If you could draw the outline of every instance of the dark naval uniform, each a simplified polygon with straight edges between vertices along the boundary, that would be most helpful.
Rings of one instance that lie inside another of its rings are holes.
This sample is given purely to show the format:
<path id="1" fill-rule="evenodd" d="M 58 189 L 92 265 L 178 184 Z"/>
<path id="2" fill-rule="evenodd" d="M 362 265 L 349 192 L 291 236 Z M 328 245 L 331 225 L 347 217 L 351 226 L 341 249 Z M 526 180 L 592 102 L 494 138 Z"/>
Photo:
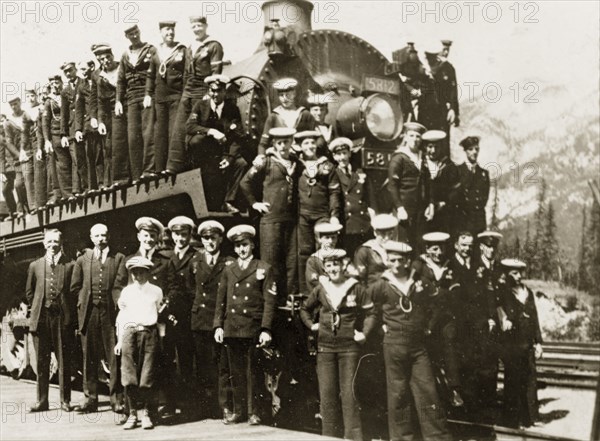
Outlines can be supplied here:
<path id="1" fill-rule="evenodd" d="M 194 256 L 188 267 L 189 286 L 194 290 L 194 298 L 192 307 L 191 326 L 195 348 L 196 366 L 197 371 L 196 376 L 200 389 L 200 400 L 199 407 L 205 410 L 210 417 L 215 418 L 223 416 L 224 409 L 231 410 L 231 389 L 229 379 L 229 366 L 226 347 L 215 342 L 213 325 L 219 282 L 225 268 L 235 262 L 235 259 L 220 253 L 215 263 L 208 264 L 207 256 L 213 257 L 203 250 L 198 250 Z"/>
<path id="2" fill-rule="evenodd" d="M 444 147 L 444 151 L 446 155 L 450 154 L 449 146 L 450 146 L 451 125 L 447 122 L 447 112 L 451 109 L 454 111 L 455 117 L 454 125 L 459 126 L 459 114 L 458 91 L 456 72 L 453 65 L 445 59 L 436 67 L 431 70 L 434 78 L 439 102 L 445 111 L 442 130 L 447 134 L 447 137 L 441 141 Z"/>
<path id="3" fill-rule="evenodd" d="M 199 101 L 195 104 L 186 124 L 186 129 L 189 148 L 189 156 L 192 162 L 192 166 L 201 168 L 204 187 L 212 190 L 206 193 L 207 203 L 209 211 L 221 211 L 224 202 L 235 205 L 239 184 L 247 169 L 247 164 L 241 155 L 241 150 L 243 146 L 243 129 L 240 112 L 235 101 L 227 100 L 217 107 L 211 99 Z M 208 135 L 209 129 L 215 129 L 226 135 L 226 143 L 221 143 L 213 137 Z M 224 158 L 231 164 L 224 170 L 219 169 L 219 164 Z"/>
<path id="4" fill-rule="evenodd" d="M 123 104 L 123 110 L 127 112 L 127 129 L 131 178 L 137 181 L 143 174 L 155 172 L 154 155 L 154 108 L 143 108 L 143 102 L 146 90 L 146 80 L 152 59 L 155 55 L 156 49 L 148 43 L 143 43 L 135 59 L 131 47 L 124 52 L 120 61 L 117 84 L 117 100 Z"/>
<path id="5" fill-rule="evenodd" d="M 2 185 L 2 192 L 8 208 L 11 214 L 18 211 L 23 212 L 27 207 L 27 195 L 26 188 L 19 159 L 19 153 L 21 141 L 21 132 L 14 122 L 7 120 L 3 125 L 4 137 L 0 152 L 0 165 L 2 173 L 6 175 L 6 181 Z M 13 189 L 17 191 L 17 200 L 14 199 Z"/>
<path id="6" fill-rule="evenodd" d="M 110 375 L 109 392 L 112 406 L 120 405 L 122 390 L 117 373 L 119 369 L 117 358 L 114 353 L 114 347 L 116 343 L 115 326 L 118 298 L 115 297 L 115 282 L 118 270 L 125 260 L 124 255 L 109 248 L 104 263 L 95 249 L 87 249 L 76 261 L 70 286 L 71 296 L 77 299 L 78 325 L 81 336 L 84 360 L 83 386 L 87 404 L 93 408 L 98 405 L 98 370 L 101 358 L 106 360 L 113 375 Z"/>
<path id="7" fill-rule="evenodd" d="M 512 329 L 503 333 L 502 339 L 503 345 L 503 360 L 505 377 L 504 400 L 510 427 L 517 427 L 521 424 L 526 427 L 530 426 L 539 418 L 538 407 L 535 354 L 534 345 L 543 343 L 534 296 L 530 289 L 524 286 L 516 287 L 506 284 L 500 296 L 500 303 L 512 325 Z"/>
<path id="8" fill-rule="evenodd" d="M 35 156 L 38 146 L 38 142 L 36 130 L 36 125 L 25 109 L 23 109 L 23 113 L 19 118 L 18 124 L 22 127 L 19 149 L 24 153 L 27 159 L 24 161 L 20 161 L 21 169 L 23 175 L 27 197 L 28 207 L 30 211 L 37 208 L 36 180 L 35 173 Z M 7 122 L 14 121 L 15 117 L 9 116 Z"/>
<path id="9" fill-rule="evenodd" d="M 340 219 L 344 225 L 343 245 L 349 256 L 353 255 L 357 248 L 373 236 L 369 208 L 375 208 L 375 198 L 374 189 L 367 174 L 362 169 L 352 170 L 342 170 L 339 166 L 335 169 L 341 186 L 343 201 L 343 220 Z"/>
<path id="10" fill-rule="evenodd" d="M 429 311 L 429 299 L 425 292 L 413 292 L 408 303 L 404 298 L 408 293 L 403 292 L 393 279 L 384 273 L 379 281 L 369 287 L 369 292 L 376 307 L 381 308 L 383 321 L 387 328 L 383 342 L 383 349 L 386 369 L 389 436 L 391 440 L 415 439 L 417 431 L 412 427 L 416 419 L 420 424 L 420 432 L 423 440 L 453 440 L 448 430 L 444 410 L 439 399 L 430 360 L 425 347 L 425 330 L 427 326 Z"/>
<path id="11" fill-rule="evenodd" d="M 432 201 L 430 189 L 430 175 L 424 155 L 419 168 L 406 152 L 400 150 L 395 153 L 390 161 L 388 172 L 387 188 L 391 196 L 395 210 L 403 206 L 409 218 L 405 221 L 400 222 L 400 226 L 404 227 L 404 235 L 399 235 L 399 240 L 407 240 L 414 245 L 422 235 L 425 226 L 424 211 Z"/>
<path id="12" fill-rule="evenodd" d="M 67 137 L 69 140 L 69 152 L 71 156 L 71 168 L 72 190 L 73 194 L 85 192 L 88 188 L 88 169 L 86 157 L 86 149 L 85 142 L 79 142 L 75 140 L 76 124 L 76 107 L 75 103 L 80 85 L 84 80 L 79 78 L 72 82 L 67 82 L 63 88 L 61 94 L 61 105 L 60 109 L 61 121 L 61 137 Z"/>
<path id="13" fill-rule="evenodd" d="M 457 191 L 455 207 L 455 226 L 456 230 L 460 230 L 469 231 L 475 236 L 486 229 L 486 218 L 485 209 L 489 196 L 490 185 L 489 172 L 481 167 L 477 164 L 469 167 L 465 162 L 457 167 L 460 181 L 460 186 Z"/>
<path id="14" fill-rule="evenodd" d="M 387 252 L 373 239 L 366 242 L 357 249 L 354 258 L 354 266 L 358 272 L 358 276 L 361 282 L 368 286 L 377 281 L 382 273 L 387 269 Z"/>
<path id="15" fill-rule="evenodd" d="M 177 173 L 189 169 L 190 163 L 187 155 L 186 134 L 185 126 L 191 112 L 196 103 L 202 100 L 208 91 L 208 87 L 204 82 L 205 78 L 214 74 L 218 74 L 222 72 L 223 49 L 222 44 L 208 36 L 205 40 L 187 48 L 185 56 L 185 66 L 183 82 L 183 93 L 178 107 L 172 135 L 169 145 L 167 169 Z"/>
<path id="16" fill-rule="evenodd" d="M 83 133 L 89 179 L 89 189 L 96 189 L 104 184 L 104 153 L 98 136 L 97 129 L 91 127 L 91 118 L 97 118 L 97 105 L 98 107 L 96 76 L 95 72 L 93 72 L 90 79 L 80 79 L 76 90 L 75 111 L 75 130 Z"/>
<path id="17" fill-rule="evenodd" d="M 37 401 L 42 406 L 48 406 L 49 375 L 51 352 L 55 352 L 58 363 L 58 369 L 61 403 L 70 403 L 71 395 L 71 373 L 70 368 L 74 331 L 74 325 L 76 321 L 74 300 L 69 292 L 74 264 L 62 253 L 59 259 L 51 263 L 44 256 L 31 263 L 29 267 L 26 288 L 26 297 L 31 309 L 29 330 L 33 335 L 37 359 Z"/>
<path id="18" fill-rule="evenodd" d="M 73 193 L 72 180 L 72 160 L 69 151 L 61 146 L 61 115 L 62 99 L 60 95 L 49 95 L 45 103 L 42 118 L 42 128 L 45 141 L 51 141 L 53 150 L 50 161 L 50 172 L 55 178 L 54 186 L 62 198 L 67 198 Z"/>
<path id="19" fill-rule="evenodd" d="M 273 266 L 275 277 L 282 301 L 290 294 L 298 294 L 297 233 L 296 229 L 297 213 L 297 192 L 300 168 L 295 160 L 291 159 L 287 166 L 275 156 L 268 155 L 263 158 L 258 158 L 241 181 L 240 188 L 251 206 L 257 202 L 262 194 L 262 201 L 271 205 L 268 213 L 261 216 L 260 223 L 260 251 L 261 259 Z"/>
<path id="20" fill-rule="evenodd" d="M 268 132 L 273 128 L 287 127 L 285 120 L 279 115 L 283 110 L 281 106 L 275 108 L 267 118 L 264 125 L 263 133 L 259 142 L 258 149 L 258 155 L 264 155 L 266 151 L 272 144 L 272 139 Z M 300 106 L 296 109 L 297 115 L 295 122 L 292 128 L 296 129 L 297 133 L 304 131 L 312 131 L 316 129 L 317 124 L 314 118 L 306 108 Z"/>
<path id="21" fill-rule="evenodd" d="M 155 159 L 156 171 L 162 171 L 166 169 L 167 163 L 169 143 L 173 133 L 177 110 L 183 90 L 183 81 L 187 50 L 184 44 L 176 42 L 172 48 L 158 47 L 151 61 L 146 84 L 146 95 L 154 97 L 154 106 L 156 119 L 154 136 L 155 148 Z M 168 50 L 164 53 L 161 49 Z"/>
<path id="22" fill-rule="evenodd" d="M 156 285 L 164 292 L 167 292 L 168 278 L 168 274 L 167 270 L 170 256 L 167 252 L 159 250 L 155 248 L 150 260 L 153 262 L 153 266 L 150 270 L 150 274 L 149 283 Z M 119 267 L 117 279 L 115 283 L 117 288 L 116 297 L 120 296 L 120 291 L 132 281 L 124 264 L 133 257 L 141 257 L 142 253 L 138 250 L 133 254 L 127 256 L 122 265 Z"/>
<path id="23" fill-rule="evenodd" d="M 300 160 L 300 175 L 298 183 L 298 202 L 299 206 L 298 229 L 298 248 L 299 266 L 298 273 L 300 277 L 300 292 L 306 294 L 307 288 L 305 277 L 307 260 L 315 250 L 315 239 L 314 228 L 316 223 L 321 220 L 328 221 L 332 216 L 341 221 L 342 208 L 341 189 L 338 175 L 335 170 L 335 166 L 323 156 L 317 160 L 306 163 Z"/>
<path id="24" fill-rule="evenodd" d="M 460 181 L 458 167 L 447 157 L 441 161 L 428 166 L 431 176 L 430 188 L 432 199 L 435 205 L 435 212 L 433 220 L 427 223 L 427 230 L 434 232 L 445 232 L 451 234 L 458 228 L 454 226 L 456 219 L 454 211 L 456 204 L 457 195 L 460 190 Z M 435 172 L 431 167 L 436 167 Z"/>
<path id="25" fill-rule="evenodd" d="M 42 125 L 43 105 L 35 106 L 37 107 L 25 109 L 25 115 L 24 124 L 25 128 L 23 141 L 25 145 L 24 150 L 30 149 L 33 166 L 34 188 L 34 203 L 36 208 L 41 208 L 47 203 L 49 199 L 55 200 L 59 196 L 57 191 L 53 190 L 53 181 L 55 177 L 51 176 L 50 171 L 53 168 L 49 160 L 53 160 L 53 155 L 49 155 L 44 152 L 44 139 Z M 37 151 L 41 152 L 42 159 L 38 161 L 35 157 Z M 31 206 L 32 201 L 29 201 Z"/>
<path id="26" fill-rule="evenodd" d="M 270 332 L 274 316 L 277 293 L 277 287 L 271 265 L 253 258 L 248 264 L 247 269 L 242 269 L 238 260 L 224 268 L 218 291 L 213 328 L 223 328 L 230 365 L 234 404 L 234 414 L 243 415 L 247 409 L 248 416 L 259 414 L 257 399 L 263 383 L 262 376 L 256 364 L 256 345 L 259 334 L 263 331 Z"/>

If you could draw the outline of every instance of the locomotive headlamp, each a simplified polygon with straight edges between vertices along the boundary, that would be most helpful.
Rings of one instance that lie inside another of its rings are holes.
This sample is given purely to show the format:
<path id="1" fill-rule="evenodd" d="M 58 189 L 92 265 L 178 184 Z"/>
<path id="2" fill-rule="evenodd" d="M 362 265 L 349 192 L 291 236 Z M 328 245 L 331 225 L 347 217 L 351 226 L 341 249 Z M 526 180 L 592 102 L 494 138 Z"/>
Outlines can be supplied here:
<path id="1" fill-rule="evenodd" d="M 340 108 L 337 115 L 337 120 L 342 133 L 346 136 L 354 139 L 366 136 L 369 134 L 381 141 L 390 141 L 398 137 L 401 133 L 403 122 L 403 118 L 399 101 L 394 97 L 387 94 L 376 93 L 367 97 L 358 97 L 345 102 Z"/>

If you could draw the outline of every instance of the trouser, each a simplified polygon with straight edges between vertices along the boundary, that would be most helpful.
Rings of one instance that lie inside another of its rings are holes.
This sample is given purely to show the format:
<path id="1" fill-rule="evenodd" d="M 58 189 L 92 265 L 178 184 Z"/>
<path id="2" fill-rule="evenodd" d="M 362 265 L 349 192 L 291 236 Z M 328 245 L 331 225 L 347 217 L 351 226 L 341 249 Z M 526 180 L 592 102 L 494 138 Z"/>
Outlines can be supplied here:
<path id="1" fill-rule="evenodd" d="M 314 227 L 317 222 L 322 221 L 328 221 L 330 217 L 319 215 L 300 214 L 298 221 L 298 273 L 300 277 L 299 285 L 300 289 L 300 293 L 308 294 L 305 276 L 306 272 L 306 263 L 310 255 L 314 253 L 316 249 Z"/>
<path id="2" fill-rule="evenodd" d="M 447 318 L 445 323 L 441 323 L 441 326 L 434 330 L 434 336 L 431 340 L 428 348 L 431 355 L 439 367 L 443 368 L 445 373 L 445 377 L 447 384 L 450 389 L 457 389 L 461 386 L 460 371 L 460 362 L 457 341 L 457 324 L 455 318 Z"/>
<path id="3" fill-rule="evenodd" d="M 423 440 L 452 440 L 447 425 L 445 410 L 442 406 L 437 393 L 436 386 L 429 358 L 424 348 L 420 346 L 413 347 L 405 345 L 384 343 L 383 347 L 388 391 L 388 421 L 390 436 L 390 440 L 406 440 L 411 441 L 417 439 L 419 431 L 413 427 L 415 407 L 420 427 L 420 432 Z"/>
<path id="4" fill-rule="evenodd" d="M 88 320 L 86 332 L 81 335 L 84 362 L 83 379 L 83 387 L 86 401 L 97 403 L 98 399 L 97 387 L 98 379 L 98 370 L 102 357 L 108 364 L 110 369 L 109 390 L 111 404 L 114 406 L 121 403 L 122 395 L 122 387 L 118 382 L 118 370 L 117 359 L 114 353 L 114 347 L 116 342 L 114 326 L 111 320 L 107 305 L 92 305 L 89 319 Z"/>
<path id="5" fill-rule="evenodd" d="M 114 183 L 127 183 L 131 181 L 130 163 L 128 141 L 128 130 L 127 107 L 124 107 L 124 113 L 117 117 L 112 110 L 111 115 L 111 130 L 107 138 L 110 138 L 110 149 L 112 153 L 112 179 Z M 108 133 L 108 125 L 107 130 Z"/>
<path id="6" fill-rule="evenodd" d="M 21 197 L 20 193 L 24 193 L 24 184 L 22 178 L 18 182 L 17 179 L 17 173 L 13 171 L 9 171 L 4 173 L 6 180 L 2 184 L 2 194 L 7 206 L 10 215 L 18 211 L 22 211 L 22 206 Z M 16 200 L 13 192 L 16 188 L 17 192 L 17 198 Z M 17 187 L 17 182 L 21 187 Z"/>
<path id="7" fill-rule="evenodd" d="M 85 144 L 88 173 L 88 188 L 92 189 L 96 189 L 100 186 L 104 185 L 105 172 L 104 169 L 104 157 L 103 144 L 99 135 L 95 132 L 90 132 L 86 134 Z"/>
<path id="8" fill-rule="evenodd" d="M 415 213 L 409 215 L 409 220 L 400 222 L 398 229 L 398 240 L 406 242 L 412 246 L 416 253 L 423 252 L 422 237 L 425 232 L 425 225 L 424 212 L 426 207 L 418 207 Z"/>
<path id="9" fill-rule="evenodd" d="M 74 178 L 73 177 L 73 160 L 69 148 L 65 148 L 61 146 L 61 136 L 52 134 L 52 146 L 54 151 L 54 155 L 56 167 L 57 179 L 61 195 L 64 198 L 71 196 L 74 190 L 73 185 Z"/>
<path id="10" fill-rule="evenodd" d="M 44 169 L 40 174 L 40 176 L 45 175 L 46 179 L 40 184 L 41 194 L 47 196 L 48 201 L 55 202 L 61 198 L 61 191 L 58 179 L 58 176 L 56 160 L 56 155 L 53 153 L 48 154 L 44 153 L 45 161 L 41 161 L 40 167 Z"/>
<path id="11" fill-rule="evenodd" d="M 296 224 L 292 221 L 266 223 L 261 220 L 260 225 L 260 254 L 262 260 L 273 266 L 275 279 L 277 283 L 278 295 L 279 299 L 285 299 L 288 294 L 294 294 L 298 293 L 297 236 Z"/>
<path id="12" fill-rule="evenodd" d="M 156 171 L 162 171 L 167 168 L 167 164 L 169 148 L 169 143 L 173 133 L 180 99 L 176 99 L 171 101 L 161 102 L 157 102 L 155 105 L 155 110 L 156 116 L 154 137 L 155 147 L 155 161 Z"/>
<path id="13" fill-rule="evenodd" d="M 27 210 L 32 210 L 36 208 L 35 188 L 34 181 L 34 159 L 32 156 L 30 159 L 24 162 L 21 162 L 21 170 L 23 177 L 26 195 L 27 205 Z"/>
<path id="14" fill-rule="evenodd" d="M 131 171 L 131 178 L 135 180 L 141 176 L 155 171 L 154 156 L 154 107 L 144 108 L 143 103 L 140 101 L 136 103 L 129 103 L 127 107 L 127 129 L 129 152 L 129 156 Z"/>
<path id="15" fill-rule="evenodd" d="M 190 169 L 190 162 L 187 155 L 186 134 L 186 123 L 192 110 L 196 103 L 202 100 L 202 98 L 194 98 L 183 96 L 180 101 L 177 110 L 176 118 L 174 124 L 169 144 L 168 153 L 167 169 L 176 173 L 179 173 Z"/>
<path id="16" fill-rule="evenodd" d="M 359 352 L 318 352 L 317 357 L 317 373 L 319 385 L 320 403 L 320 412 L 322 419 L 322 436 L 340 437 L 343 433 L 343 439 L 358 441 L 363 440 L 359 407 L 353 393 L 353 380 L 358 364 Z M 343 416 L 343 428 L 342 420 L 339 416 Z"/>
<path id="17" fill-rule="evenodd" d="M 52 195 L 50 193 L 52 189 L 51 183 L 49 186 L 50 174 L 50 166 L 48 158 L 53 156 L 42 153 L 42 159 L 40 160 L 34 159 L 34 183 L 35 205 L 39 208 L 44 206 Z"/>
<path id="18" fill-rule="evenodd" d="M 72 185 L 73 193 L 80 193 L 85 192 L 88 188 L 88 167 L 86 155 L 86 141 L 80 142 L 73 140 L 70 141 L 69 150 L 72 160 Z"/>
<path id="19" fill-rule="evenodd" d="M 259 389 L 262 383 L 261 379 L 262 375 L 258 368 L 256 360 L 256 347 L 255 340 L 250 338 L 226 338 L 225 341 L 229 361 L 234 408 L 233 413 L 243 415 L 247 410 L 247 416 L 258 415 L 259 411 L 258 407 Z"/>
<path id="20" fill-rule="evenodd" d="M 193 364 L 194 344 L 189 322 L 179 318 L 178 326 L 172 326 L 169 322 L 166 329 L 165 335 L 162 339 L 162 351 L 160 355 L 161 384 L 165 395 L 167 406 L 177 407 L 178 396 L 181 401 L 192 401 L 189 394 L 192 382 L 193 374 Z M 177 367 L 179 367 L 179 371 L 181 383 L 178 382 Z"/>
<path id="21" fill-rule="evenodd" d="M 215 343 L 213 331 L 193 331 L 193 336 L 195 349 L 196 367 L 196 377 L 199 389 L 200 396 L 198 407 L 206 411 L 207 415 L 213 418 L 220 418 L 223 414 L 224 409 L 232 410 L 232 393 L 230 380 L 229 365 L 226 345 Z"/>
<path id="22" fill-rule="evenodd" d="M 42 404 L 48 404 L 49 379 L 51 352 L 54 351 L 57 359 L 59 379 L 60 397 L 61 402 L 70 402 L 71 398 L 71 384 L 70 357 L 72 345 L 71 329 L 64 326 L 60 311 L 60 307 L 47 308 L 43 305 L 42 307 L 36 332 L 33 334 L 34 345 L 37 357 L 37 401 Z"/>
<path id="23" fill-rule="evenodd" d="M 538 418 L 537 380 L 536 377 L 535 354 L 533 348 L 508 347 L 503 359 L 504 365 L 504 402 L 508 425 L 511 427 L 517 427 L 521 424 L 527 427 L 531 426 Z"/>

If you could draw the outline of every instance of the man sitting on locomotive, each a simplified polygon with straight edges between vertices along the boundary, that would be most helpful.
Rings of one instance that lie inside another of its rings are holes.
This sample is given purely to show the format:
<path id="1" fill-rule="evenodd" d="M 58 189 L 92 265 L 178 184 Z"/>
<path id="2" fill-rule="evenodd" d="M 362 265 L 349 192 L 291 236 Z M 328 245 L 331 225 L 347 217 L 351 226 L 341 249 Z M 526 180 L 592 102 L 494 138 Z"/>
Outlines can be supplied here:
<path id="1" fill-rule="evenodd" d="M 297 92 L 298 80 L 291 78 L 284 78 L 275 82 L 273 86 L 277 91 L 279 99 L 281 105 L 273 109 L 271 113 L 267 118 L 264 125 L 263 133 L 258 146 L 258 154 L 263 156 L 272 143 L 272 138 L 270 134 L 270 129 L 281 127 L 293 128 L 298 132 L 310 130 L 314 130 L 317 124 L 310 112 L 305 107 L 297 105 Z"/>
<path id="2" fill-rule="evenodd" d="M 234 100 L 225 99 L 227 86 L 231 80 L 224 75 L 217 74 L 207 77 L 204 81 L 208 86 L 208 100 L 202 100 L 195 103 L 186 124 L 190 157 L 193 168 L 201 167 L 204 188 L 211 190 L 205 192 L 207 200 L 208 210 L 217 211 L 223 210 L 232 213 L 240 212 L 235 206 L 240 181 L 243 177 L 248 165 L 240 153 L 243 135 L 240 111 Z"/>
<path id="3" fill-rule="evenodd" d="M 364 343 L 369 332 L 374 325 L 373 305 L 364 287 L 355 278 L 347 278 L 343 270 L 346 251 L 339 249 L 329 249 L 323 256 L 323 262 L 327 276 L 323 277 L 304 303 L 301 312 L 302 320 L 307 328 L 318 333 L 317 369 L 320 397 L 320 412 L 322 419 L 322 435 L 327 436 L 339 436 L 343 433 L 344 439 L 363 440 L 359 405 L 353 393 L 353 382 L 360 356 L 360 345 Z M 314 313 L 318 311 L 318 322 L 313 321 Z M 343 417 L 343 425 L 340 419 L 340 412 Z"/>

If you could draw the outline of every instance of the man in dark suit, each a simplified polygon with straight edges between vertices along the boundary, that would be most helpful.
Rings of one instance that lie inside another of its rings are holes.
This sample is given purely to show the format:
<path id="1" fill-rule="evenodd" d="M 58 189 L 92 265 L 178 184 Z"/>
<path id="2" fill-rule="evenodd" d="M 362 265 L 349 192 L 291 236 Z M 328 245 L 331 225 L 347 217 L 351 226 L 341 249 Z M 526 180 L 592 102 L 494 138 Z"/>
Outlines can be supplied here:
<path id="1" fill-rule="evenodd" d="M 277 288 L 271 265 L 253 258 L 255 229 L 247 225 L 239 225 L 230 230 L 226 236 L 233 242 L 238 259 L 224 270 L 218 290 L 217 301 L 213 326 L 217 343 L 226 343 L 231 371 L 231 378 L 234 400 L 234 411 L 230 418 L 224 420 L 225 424 L 234 424 L 243 421 L 246 410 L 250 426 L 261 424 L 259 413 L 258 397 L 262 382 L 259 368 L 256 363 L 257 347 L 266 347 L 272 340 L 271 331 L 275 310 Z"/>
<path id="2" fill-rule="evenodd" d="M 185 398 L 190 396 L 185 392 L 190 390 L 192 379 L 194 349 L 190 323 L 193 295 L 187 284 L 187 275 L 191 260 L 195 253 L 195 249 L 190 246 L 193 230 L 195 226 L 193 220 L 184 216 L 177 216 L 168 223 L 174 245 L 174 249 L 167 266 L 167 287 L 165 293 L 165 307 L 164 312 L 167 316 L 165 334 L 163 341 L 163 352 L 161 356 L 166 404 L 162 410 L 163 416 L 174 415 L 177 404 L 177 397 Z M 189 412 L 193 406 L 189 403 L 181 409 L 184 414 Z M 177 365 L 179 369 L 181 384 L 177 380 Z"/>
<path id="3" fill-rule="evenodd" d="M 197 102 L 194 106 L 186 124 L 190 157 L 194 168 L 201 167 L 204 189 L 211 188 L 206 194 L 209 211 L 218 211 L 237 212 L 236 203 L 237 192 L 241 180 L 247 168 L 247 164 L 241 155 L 241 145 L 243 138 L 241 115 L 235 101 L 225 99 L 226 87 L 230 80 L 226 76 L 218 74 L 207 77 L 204 81 L 208 84 L 208 95 L 210 99 Z"/>
<path id="4" fill-rule="evenodd" d="M 33 335 L 37 361 L 37 402 L 29 408 L 31 412 L 38 412 L 48 410 L 49 406 L 48 398 L 50 359 L 53 350 L 58 361 L 61 409 L 70 412 L 71 386 L 70 358 L 74 333 L 75 307 L 69 292 L 74 264 L 62 253 L 62 233 L 58 230 L 52 229 L 45 232 L 43 242 L 46 252 L 44 256 L 32 262 L 29 267 L 26 288 L 26 297 L 31 309 L 29 330 Z"/>
<path id="5" fill-rule="evenodd" d="M 457 191 L 455 206 L 455 225 L 460 227 L 460 229 L 471 232 L 474 236 L 480 233 L 486 229 L 486 217 L 485 208 L 489 198 L 490 182 L 488 170 L 482 168 L 477 162 L 480 148 L 479 146 L 480 138 L 475 136 L 469 136 L 459 143 L 466 153 L 467 161 L 458 167 L 460 186 Z"/>
<path id="6" fill-rule="evenodd" d="M 107 227 L 102 224 L 95 224 L 90 231 L 90 238 L 94 245 L 94 249 L 86 249 L 76 261 L 71 282 L 71 297 L 77 299 L 79 329 L 81 337 L 84 360 L 83 385 L 85 401 L 79 410 L 83 412 L 96 412 L 98 405 L 98 394 L 97 390 L 99 361 L 103 358 L 108 364 L 111 372 L 109 386 L 111 406 L 115 412 L 122 412 L 122 388 L 119 380 L 117 360 L 113 350 L 116 343 L 115 334 L 115 324 L 117 304 L 117 300 L 114 296 L 114 285 L 119 267 L 123 264 L 125 257 L 122 253 L 116 252 L 108 246 L 109 235 Z"/>
<path id="7" fill-rule="evenodd" d="M 207 417 L 216 418 L 223 417 L 224 421 L 231 417 L 232 403 L 231 390 L 229 378 L 229 365 L 225 346 L 214 341 L 213 323 L 219 283 L 222 274 L 226 267 L 236 261 L 232 257 L 224 255 L 221 249 L 225 228 L 217 221 L 205 221 L 197 228 L 204 248 L 197 251 L 188 267 L 188 284 L 195 294 L 192 308 L 191 325 L 195 348 L 196 365 L 200 396 L 198 407 L 204 409 Z"/>

